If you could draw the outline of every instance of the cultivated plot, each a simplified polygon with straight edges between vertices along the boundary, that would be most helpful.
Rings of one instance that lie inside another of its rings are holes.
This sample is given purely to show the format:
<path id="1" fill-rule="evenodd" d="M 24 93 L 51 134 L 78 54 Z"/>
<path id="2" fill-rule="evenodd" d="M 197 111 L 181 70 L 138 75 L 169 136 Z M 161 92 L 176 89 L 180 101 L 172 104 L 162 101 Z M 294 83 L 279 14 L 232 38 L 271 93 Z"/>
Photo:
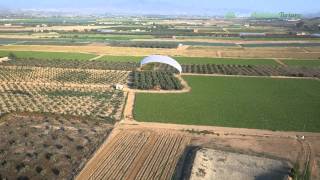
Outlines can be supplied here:
<path id="1" fill-rule="evenodd" d="M 319 121 L 320 115 L 319 109 L 320 105 L 320 84 L 318 80 L 283 79 L 267 78 L 250 78 L 228 77 L 205 77 L 183 76 L 193 90 L 189 93 L 181 94 L 148 94 L 140 93 L 136 95 L 134 114 L 135 120 L 144 121 L 185 124 L 222 126 L 246 128 L 294 131 L 307 131 L 320 132 L 320 125 Z"/>
<path id="2" fill-rule="evenodd" d="M 112 131 L 113 125 L 92 120 L 73 117 L 56 116 L 45 114 L 18 114 L 14 113 L 9 115 L 5 116 L 0 119 L 0 135 L 1 139 L 0 144 L 0 179 L 71 179 L 77 174 L 84 164 L 99 145 L 108 135 Z"/>
<path id="3" fill-rule="evenodd" d="M 93 117 L 97 119 L 112 122 L 115 120 L 120 120 L 123 106 L 125 99 L 125 94 L 122 92 L 115 91 L 111 89 L 101 88 L 79 87 L 66 87 L 55 85 L 46 85 L 18 83 L 0 83 L 0 113 L 25 112 L 50 113 L 89 117 Z"/>
<path id="4" fill-rule="evenodd" d="M 147 179 L 145 180 L 154 179 L 172 179 L 177 164 L 184 151 L 184 150 L 190 139 L 183 134 L 175 132 L 167 131 L 139 130 L 124 130 L 119 132 L 106 143 L 99 150 L 95 155 L 88 163 L 76 179 Z"/>

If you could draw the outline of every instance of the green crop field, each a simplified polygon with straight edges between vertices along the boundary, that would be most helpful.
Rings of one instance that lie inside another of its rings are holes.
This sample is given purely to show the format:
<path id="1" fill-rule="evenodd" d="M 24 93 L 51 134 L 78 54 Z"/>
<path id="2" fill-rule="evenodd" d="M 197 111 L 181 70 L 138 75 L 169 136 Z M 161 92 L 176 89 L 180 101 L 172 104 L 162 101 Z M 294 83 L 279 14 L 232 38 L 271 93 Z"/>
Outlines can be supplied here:
<path id="1" fill-rule="evenodd" d="M 320 60 L 282 60 L 282 62 L 283 62 L 289 66 L 298 66 L 313 67 L 320 67 Z"/>
<path id="2" fill-rule="evenodd" d="M 61 59 L 68 60 L 72 59 L 83 60 L 88 60 L 92 58 L 98 56 L 93 54 L 75 53 L 56 52 L 44 52 L 26 51 L 0 51 L 0 57 L 7 56 L 11 52 L 15 54 L 18 58 L 27 58 L 46 59 Z"/>
<path id="3" fill-rule="evenodd" d="M 137 94 L 135 103 L 134 116 L 139 121 L 143 121 L 184 124 L 220 126 L 246 128 L 251 128 L 290 131 L 301 131 L 320 132 L 320 92 L 320 84 L 318 80 L 277 79 L 267 78 L 249 78 L 227 77 L 212 77 L 190 76 L 183 76 L 192 88 L 191 93 L 179 94 Z"/>
<path id="4" fill-rule="evenodd" d="M 140 62 L 143 58 L 144 57 L 134 56 L 104 56 L 102 57 L 98 60 L 103 60 L 113 62 Z"/>

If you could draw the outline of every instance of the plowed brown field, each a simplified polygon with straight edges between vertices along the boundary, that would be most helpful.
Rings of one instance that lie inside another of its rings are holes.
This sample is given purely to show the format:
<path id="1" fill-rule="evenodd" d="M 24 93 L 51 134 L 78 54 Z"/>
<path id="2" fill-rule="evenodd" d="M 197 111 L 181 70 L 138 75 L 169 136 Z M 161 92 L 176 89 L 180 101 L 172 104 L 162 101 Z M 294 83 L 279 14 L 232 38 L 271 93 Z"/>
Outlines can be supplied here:
<path id="1" fill-rule="evenodd" d="M 128 129 L 126 130 L 121 130 L 112 136 L 110 140 L 102 146 L 91 160 L 87 164 L 77 178 L 78 179 L 157 179 L 171 179 L 174 174 L 175 168 L 187 145 L 190 141 L 190 139 L 182 133 L 162 130 L 161 131 Z"/>

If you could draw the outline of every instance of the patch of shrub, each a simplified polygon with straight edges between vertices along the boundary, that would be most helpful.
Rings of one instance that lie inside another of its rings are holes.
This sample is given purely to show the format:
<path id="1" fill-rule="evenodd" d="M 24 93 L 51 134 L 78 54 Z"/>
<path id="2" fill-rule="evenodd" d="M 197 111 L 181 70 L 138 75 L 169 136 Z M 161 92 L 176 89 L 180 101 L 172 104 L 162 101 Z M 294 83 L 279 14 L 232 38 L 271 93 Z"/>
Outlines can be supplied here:
<path id="1" fill-rule="evenodd" d="M 57 149 L 62 149 L 64 147 L 62 145 L 58 144 L 56 146 Z"/>
<path id="2" fill-rule="evenodd" d="M 50 153 L 46 153 L 45 156 L 47 160 L 50 160 L 53 154 Z"/>
<path id="3" fill-rule="evenodd" d="M 25 176 L 20 176 L 16 179 L 19 180 L 29 180 L 29 177 Z"/>
<path id="4" fill-rule="evenodd" d="M 76 148 L 78 151 L 83 150 L 85 148 L 81 145 L 77 145 Z"/>
<path id="5" fill-rule="evenodd" d="M 53 168 L 52 171 L 57 177 L 60 173 L 60 172 L 57 168 Z"/>
<path id="6" fill-rule="evenodd" d="M 18 164 L 16 167 L 16 169 L 19 173 L 21 169 L 25 168 L 25 164 L 24 163 L 20 163 L 22 164 Z"/>
<path id="7" fill-rule="evenodd" d="M 36 172 L 40 174 L 42 172 L 43 168 L 39 166 L 36 167 Z"/>

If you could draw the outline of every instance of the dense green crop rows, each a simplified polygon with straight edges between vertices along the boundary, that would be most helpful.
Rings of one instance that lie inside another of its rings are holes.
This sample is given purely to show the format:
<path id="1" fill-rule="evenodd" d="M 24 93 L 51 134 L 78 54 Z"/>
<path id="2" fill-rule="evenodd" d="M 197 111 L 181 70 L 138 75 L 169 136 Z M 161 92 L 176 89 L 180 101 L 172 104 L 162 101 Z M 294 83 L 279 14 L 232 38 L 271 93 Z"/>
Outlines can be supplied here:
<path id="1" fill-rule="evenodd" d="M 166 72 L 156 72 L 146 71 L 140 72 L 136 71 L 132 73 L 132 75 L 133 79 L 131 87 L 137 89 L 141 89 L 145 90 L 152 89 L 156 89 L 173 90 L 177 90 L 182 89 L 182 86 L 180 82 L 172 73 Z"/>
<path id="2" fill-rule="evenodd" d="M 193 90 L 189 93 L 183 94 L 147 94 L 141 93 L 137 94 L 134 112 L 135 119 L 142 121 L 200 125 L 206 125 L 264 129 L 293 131 L 307 131 L 320 132 L 320 113 L 319 109 L 320 105 L 320 83 L 316 80 L 279 79 L 265 78 L 246 78 L 224 77 L 214 77 L 184 76 L 184 77 Z"/>

